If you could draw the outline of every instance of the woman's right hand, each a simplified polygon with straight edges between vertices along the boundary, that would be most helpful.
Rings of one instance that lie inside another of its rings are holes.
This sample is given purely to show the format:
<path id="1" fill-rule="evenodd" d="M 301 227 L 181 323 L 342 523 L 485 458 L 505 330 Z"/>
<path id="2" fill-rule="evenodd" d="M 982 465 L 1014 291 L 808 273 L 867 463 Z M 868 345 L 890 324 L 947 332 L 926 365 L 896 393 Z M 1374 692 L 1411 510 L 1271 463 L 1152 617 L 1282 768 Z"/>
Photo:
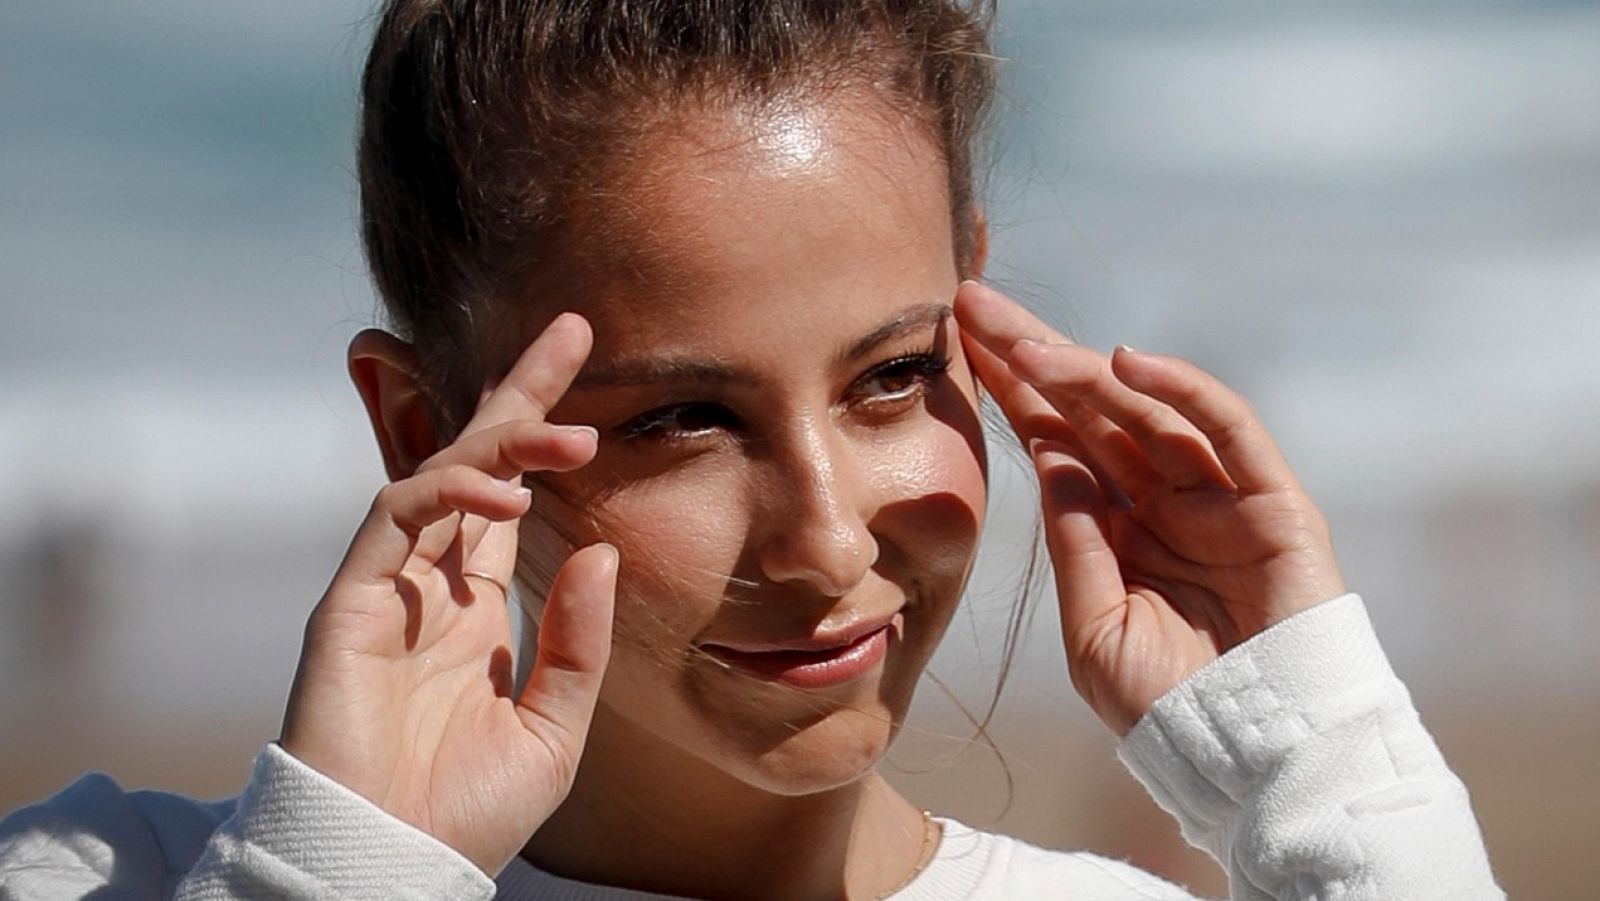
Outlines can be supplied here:
<path id="1" fill-rule="evenodd" d="M 517 524 L 531 504 L 521 476 L 528 470 L 569 470 L 586 464 L 596 452 L 596 433 L 587 427 L 556 426 L 544 420 L 586 360 L 593 337 L 583 318 L 565 313 L 548 327 L 485 398 L 458 438 L 405 477 L 382 488 L 323 598 L 310 617 L 280 741 L 285 750 L 396 816 L 447 843 L 493 877 L 567 795 L 580 757 L 610 651 L 617 555 L 607 544 L 581 548 L 568 559 L 553 583 L 540 622 L 537 656 L 526 688 L 514 699 L 506 595 L 516 559 Z"/>

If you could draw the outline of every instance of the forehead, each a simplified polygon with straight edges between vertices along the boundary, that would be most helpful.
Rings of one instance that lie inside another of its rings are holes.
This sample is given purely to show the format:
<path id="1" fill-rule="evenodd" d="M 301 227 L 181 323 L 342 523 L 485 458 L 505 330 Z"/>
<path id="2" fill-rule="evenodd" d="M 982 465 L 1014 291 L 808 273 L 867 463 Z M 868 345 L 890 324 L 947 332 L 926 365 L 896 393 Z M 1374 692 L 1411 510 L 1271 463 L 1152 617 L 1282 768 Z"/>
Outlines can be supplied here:
<path id="1" fill-rule="evenodd" d="M 923 127 L 877 101 L 843 93 L 810 102 L 684 114 L 647 136 L 598 192 L 591 213 L 597 236 L 584 292 L 569 305 L 586 315 L 596 328 L 596 353 L 705 350 L 726 355 L 766 343 L 809 338 L 843 341 L 911 304 L 948 303 L 956 281 L 944 160 Z"/>

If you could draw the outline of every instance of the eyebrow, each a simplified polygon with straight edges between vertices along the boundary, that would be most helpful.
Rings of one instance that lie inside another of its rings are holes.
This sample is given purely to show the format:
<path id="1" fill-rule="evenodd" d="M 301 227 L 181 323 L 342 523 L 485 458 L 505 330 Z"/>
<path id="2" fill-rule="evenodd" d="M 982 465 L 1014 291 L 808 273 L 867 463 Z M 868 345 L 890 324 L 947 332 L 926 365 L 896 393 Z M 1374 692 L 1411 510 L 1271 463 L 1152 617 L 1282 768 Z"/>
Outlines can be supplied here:
<path id="1" fill-rule="evenodd" d="M 589 390 L 654 384 L 664 382 L 720 383 L 758 380 L 754 372 L 714 358 L 664 356 L 638 360 L 624 360 L 584 368 L 573 382 L 572 390 Z M 834 366 L 843 366 L 857 361 L 885 343 L 942 322 L 953 313 L 948 304 L 928 303 L 910 307 L 875 327 L 840 350 L 833 360 Z"/>
<path id="2" fill-rule="evenodd" d="M 712 383 L 748 380 L 753 374 L 720 361 L 695 358 L 660 357 L 645 360 L 623 361 L 584 368 L 573 382 L 571 390 L 587 390 L 644 385 L 666 382 L 687 382 Z"/>
<path id="3" fill-rule="evenodd" d="M 912 307 L 881 324 L 852 343 L 834 358 L 835 365 L 840 366 L 855 362 L 887 342 L 941 323 L 954 312 L 948 304 L 928 303 Z"/>

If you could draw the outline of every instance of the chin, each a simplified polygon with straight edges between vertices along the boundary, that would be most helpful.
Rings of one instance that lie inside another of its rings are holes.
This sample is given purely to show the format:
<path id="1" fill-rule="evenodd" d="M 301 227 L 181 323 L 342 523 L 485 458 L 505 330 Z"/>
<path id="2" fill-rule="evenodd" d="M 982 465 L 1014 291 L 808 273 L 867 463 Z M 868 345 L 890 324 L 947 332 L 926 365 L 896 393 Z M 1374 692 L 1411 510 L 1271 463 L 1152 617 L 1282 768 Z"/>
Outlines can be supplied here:
<path id="1" fill-rule="evenodd" d="M 751 692 L 734 708 L 706 708 L 706 732 L 721 738 L 702 754 L 713 765 L 750 786 L 776 795 L 797 796 L 825 792 L 851 784 L 870 774 L 887 753 L 905 717 L 925 654 L 913 653 L 909 656 L 891 657 L 885 670 L 843 692 L 805 692 L 727 671 L 718 674 L 728 681 L 743 681 Z"/>
<path id="2" fill-rule="evenodd" d="M 798 727 L 787 738 L 724 768 L 737 778 L 753 787 L 775 795 L 798 796 L 822 793 L 844 787 L 870 774 L 887 752 L 898 729 L 897 718 L 888 711 L 873 705 L 865 709 L 847 708 L 837 709 L 810 722 L 791 724 Z"/>

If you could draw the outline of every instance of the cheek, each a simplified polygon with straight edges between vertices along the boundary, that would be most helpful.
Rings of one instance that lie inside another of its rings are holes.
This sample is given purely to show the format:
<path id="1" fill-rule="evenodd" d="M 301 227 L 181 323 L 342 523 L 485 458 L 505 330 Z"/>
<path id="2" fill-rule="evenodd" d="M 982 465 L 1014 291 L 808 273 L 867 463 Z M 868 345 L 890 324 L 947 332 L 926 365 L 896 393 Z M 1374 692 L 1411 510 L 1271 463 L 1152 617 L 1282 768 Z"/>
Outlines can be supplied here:
<path id="1" fill-rule="evenodd" d="M 716 611 L 739 560 L 745 530 L 737 495 L 729 475 L 708 467 L 681 475 L 632 481 L 596 471 L 570 475 L 553 484 L 566 500 L 561 507 L 574 512 L 557 523 L 567 538 L 559 543 L 566 549 L 599 541 L 611 542 L 620 552 L 617 623 L 619 638 L 631 636 L 656 647 L 680 646 L 702 628 Z"/>
<path id="2" fill-rule="evenodd" d="M 959 594 L 959 583 L 952 589 L 948 582 L 952 577 L 963 580 L 974 556 L 986 505 L 986 477 L 981 433 L 973 416 L 971 429 L 955 427 L 935 416 L 901 439 L 881 447 L 874 455 L 874 478 L 885 501 L 875 513 L 871 527 L 887 550 L 904 559 L 910 579 L 939 583 L 939 595 Z"/>

